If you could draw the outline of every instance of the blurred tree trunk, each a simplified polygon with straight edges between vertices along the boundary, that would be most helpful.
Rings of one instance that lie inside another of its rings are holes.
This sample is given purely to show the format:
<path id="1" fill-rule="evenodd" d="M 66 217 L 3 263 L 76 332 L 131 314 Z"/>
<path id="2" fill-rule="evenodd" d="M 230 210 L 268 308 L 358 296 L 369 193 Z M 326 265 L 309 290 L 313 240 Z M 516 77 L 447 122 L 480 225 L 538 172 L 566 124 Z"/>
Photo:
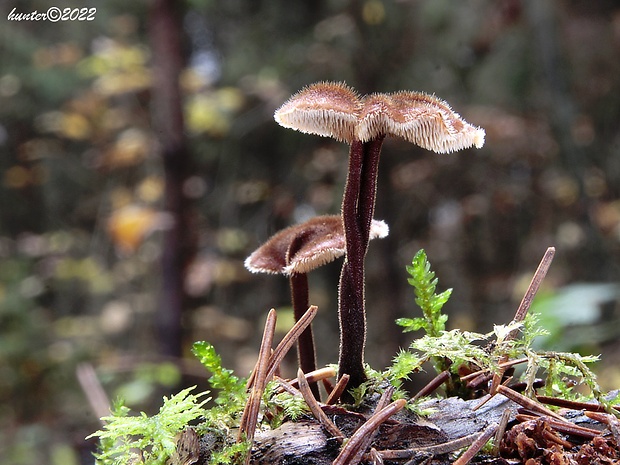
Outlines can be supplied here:
<path id="1" fill-rule="evenodd" d="M 159 141 L 165 178 L 165 209 L 171 218 L 171 225 L 165 232 L 162 246 L 161 265 L 162 278 L 160 291 L 161 295 L 155 323 L 158 333 L 159 352 L 163 355 L 176 357 L 181 355 L 182 343 L 182 334 L 181 321 L 183 308 L 187 299 L 184 290 L 184 277 L 187 262 L 193 252 L 193 242 L 188 225 L 188 201 L 183 194 L 183 184 L 187 176 L 189 163 L 189 154 L 184 133 L 184 124 L 182 98 L 179 86 L 179 76 L 183 67 L 183 57 L 181 40 L 182 32 L 180 13 L 177 9 L 179 3 L 172 0 L 153 0 L 150 7 L 149 33 L 153 55 L 153 76 L 151 108 L 154 129 Z"/>

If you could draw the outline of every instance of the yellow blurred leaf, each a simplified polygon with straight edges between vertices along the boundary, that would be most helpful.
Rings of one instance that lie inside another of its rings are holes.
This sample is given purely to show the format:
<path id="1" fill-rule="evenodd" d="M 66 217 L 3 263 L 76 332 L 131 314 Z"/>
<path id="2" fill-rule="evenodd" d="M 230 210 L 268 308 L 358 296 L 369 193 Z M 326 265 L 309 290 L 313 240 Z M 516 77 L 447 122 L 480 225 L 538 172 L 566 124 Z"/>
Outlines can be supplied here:
<path id="1" fill-rule="evenodd" d="M 109 218 L 107 224 L 107 230 L 114 243 L 119 251 L 129 254 L 135 252 L 142 243 L 148 234 L 152 232 L 158 223 L 159 217 L 158 212 L 150 208 L 131 204 L 114 211 Z"/>
<path id="2" fill-rule="evenodd" d="M 378 0 L 369 0 L 364 3 L 362 11 L 362 16 L 364 20 L 367 24 L 374 25 L 380 24 L 384 21 L 385 17 L 385 8 L 382 2 Z"/>
<path id="3" fill-rule="evenodd" d="M 149 176 L 140 183 L 137 188 L 137 195 L 139 199 L 143 201 L 148 203 L 152 203 L 158 200 L 162 197 L 164 190 L 164 182 L 162 178 L 154 176 Z"/>
<path id="4" fill-rule="evenodd" d="M 134 199 L 132 192 L 128 189 L 124 187 L 118 187 L 113 189 L 109 195 L 110 197 L 110 202 L 113 210 L 118 210 L 131 204 Z"/>
<path id="5" fill-rule="evenodd" d="M 240 90 L 232 87 L 227 87 L 210 92 L 198 94 L 189 99 L 185 109 L 188 128 L 195 133 L 205 133 L 215 136 L 220 136 L 224 135 L 229 131 L 234 113 L 240 109 L 244 101 L 243 96 Z"/>
<path id="6" fill-rule="evenodd" d="M 8 188 L 16 189 L 20 189 L 25 187 L 30 184 L 32 179 L 31 174 L 29 170 L 22 166 L 17 165 L 7 169 L 4 173 L 4 185 Z"/>
<path id="7" fill-rule="evenodd" d="M 77 140 L 83 140 L 88 138 L 91 133 L 91 127 L 89 122 L 83 115 L 73 112 L 68 113 L 63 113 L 60 123 L 59 133 L 66 138 Z"/>
<path id="8" fill-rule="evenodd" d="M 144 160 L 148 154 L 150 141 L 148 135 L 142 131 L 134 128 L 130 128 L 122 132 L 113 146 L 104 156 L 103 165 L 110 169 L 132 166 L 138 164 Z"/>
<path id="9" fill-rule="evenodd" d="M 105 74 L 98 78 L 94 84 L 94 88 L 103 95 L 110 96 L 127 93 L 134 92 L 148 88 L 152 82 L 149 70 L 144 69 L 142 70 L 136 70 L 129 72 Z"/>
<path id="10" fill-rule="evenodd" d="M 598 203 L 593 210 L 593 217 L 596 225 L 606 234 L 616 233 L 620 238 L 620 200 Z"/>
<path id="11" fill-rule="evenodd" d="M 65 42 L 42 48 L 36 50 L 33 55 L 33 62 L 36 67 L 41 68 L 48 68 L 54 66 L 74 66 L 82 57 L 82 50 L 76 43 L 70 42 Z"/>
<path id="12" fill-rule="evenodd" d="M 197 92 L 204 87 L 207 83 L 203 76 L 197 72 L 194 68 L 190 68 L 183 70 L 180 76 L 180 84 L 183 90 L 189 93 L 193 93 Z"/>

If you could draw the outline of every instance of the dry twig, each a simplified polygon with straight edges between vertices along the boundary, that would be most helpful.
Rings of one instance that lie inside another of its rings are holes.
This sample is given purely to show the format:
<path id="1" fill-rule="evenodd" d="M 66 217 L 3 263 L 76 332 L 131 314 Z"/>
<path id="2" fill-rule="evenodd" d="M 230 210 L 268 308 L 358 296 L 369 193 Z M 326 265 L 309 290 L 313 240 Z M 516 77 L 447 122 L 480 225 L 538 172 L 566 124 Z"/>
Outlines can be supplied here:
<path id="1" fill-rule="evenodd" d="M 298 371 L 298 379 L 300 391 L 312 413 L 325 429 L 335 438 L 340 442 L 344 441 L 345 436 L 340 430 L 326 415 L 321 408 L 318 402 L 313 395 L 309 383 L 300 368 Z"/>
<path id="2" fill-rule="evenodd" d="M 457 460 L 453 462 L 453 465 L 465 465 L 469 463 L 487 442 L 494 434 L 498 428 L 498 424 L 491 424 L 481 433 L 479 435 L 476 440 L 473 441 L 469 447 Z"/>
<path id="3" fill-rule="evenodd" d="M 413 396 L 411 400 L 414 401 L 422 397 L 429 395 L 450 378 L 450 374 L 448 370 L 446 370 L 438 374 L 435 378 L 434 378 L 414 396 Z"/>
<path id="4" fill-rule="evenodd" d="M 525 318 L 534 298 L 540 287 L 540 286 L 546 275 L 553 259 L 555 252 L 555 247 L 549 247 L 546 251 L 536 271 L 520 304 L 515 313 L 513 320 L 515 322 L 522 322 Z M 494 375 L 491 386 L 490 393 L 494 395 L 497 391 L 504 373 L 505 369 L 501 368 L 499 372 Z M 506 336 L 505 341 L 511 340 L 515 338 L 518 330 L 514 330 Z M 500 362 L 500 364 L 508 361 L 506 356 Z"/>
<path id="5" fill-rule="evenodd" d="M 258 419 L 261 399 L 267 382 L 267 373 L 277 318 L 275 310 L 271 309 L 268 315 L 259 352 L 258 360 L 256 365 L 254 381 L 250 389 L 250 393 L 240 423 L 239 432 L 237 440 L 241 443 L 244 439 L 251 443 L 253 441 Z M 249 452 L 246 457 L 246 465 L 249 461 L 251 455 Z"/>
<path id="6" fill-rule="evenodd" d="M 331 392 L 330 392 L 326 402 L 327 405 L 332 405 L 336 403 L 340 398 L 346 387 L 350 378 L 349 374 L 343 374 L 338 381 Z"/>
<path id="7" fill-rule="evenodd" d="M 318 311 L 318 307 L 311 305 L 301 318 L 294 324 L 274 350 L 270 358 L 267 373 L 267 379 L 270 379 L 285 356 L 303 332 L 311 323 Z"/>
<path id="8" fill-rule="evenodd" d="M 360 460 L 369 444 L 368 438 L 372 439 L 372 436 L 378 427 L 393 415 L 401 410 L 406 404 L 405 399 L 398 399 L 379 411 L 378 411 L 361 426 L 357 430 L 343 447 L 338 456 L 334 461 L 332 465 L 356 465 Z"/>
<path id="9" fill-rule="evenodd" d="M 540 415 L 548 416 L 562 422 L 568 422 L 563 417 L 548 409 L 541 404 L 501 384 L 496 391 L 501 394 L 525 408 Z"/>

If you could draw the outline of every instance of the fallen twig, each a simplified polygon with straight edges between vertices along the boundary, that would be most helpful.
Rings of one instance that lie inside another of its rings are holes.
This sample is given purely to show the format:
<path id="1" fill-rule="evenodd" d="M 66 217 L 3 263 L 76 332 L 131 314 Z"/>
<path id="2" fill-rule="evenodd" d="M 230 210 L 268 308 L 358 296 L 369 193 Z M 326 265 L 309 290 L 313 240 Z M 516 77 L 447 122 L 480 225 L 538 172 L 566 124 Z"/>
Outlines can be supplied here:
<path id="1" fill-rule="evenodd" d="M 318 307 L 311 305 L 301 318 L 294 324 L 274 350 L 270 358 L 267 373 L 267 380 L 271 377 L 285 356 L 303 332 L 311 323 L 318 311 Z"/>
<path id="2" fill-rule="evenodd" d="M 444 370 L 435 377 L 428 383 L 414 396 L 413 396 L 411 400 L 414 401 L 422 397 L 429 395 L 450 378 L 450 374 L 448 370 Z"/>
<path id="3" fill-rule="evenodd" d="M 314 397 L 309 384 L 309 383 L 300 368 L 298 374 L 299 387 L 300 391 L 312 413 L 314 416 L 329 433 L 340 442 L 344 441 L 345 436 L 340 430 L 326 415 L 321 408 L 318 402 Z"/>
<path id="4" fill-rule="evenodd" d="M 346 387 L 350 378 L 349 374 L 343 374 L 338 381 L 331 392 L 330 392 L 326 402 L 327 405 L 332 405 L 336 403 L 340 398 Z"/>
<path id="5" fill-rule="evenodd" d="M 527 409 L 540 415 L 548 416 L 557 419 L 558 421 L 571 423 L 566 420 L 566 419 L 545 407 L 541 404 L 501 384 L 496 391 L 501 394 Z"/>
<path id="6" fill-rule="evenodd" d="M 465 465 L 469 463 L 487 442 L 494 434 L 498 428 L 498 424 L 491 424 L 473 441 L 469 447 L 458 459 L 453 462 L 453 465 Z"/>
<path id="7" fill-rule="evenodd" d="M 252 442 L 255 434 L 260 406 L 261 399 L 267 382 L 267 373 L 277 318 L 275 310 L 273 309 L 268 313 L 255 371 L 254 381 L 250 389 L 250 393 L 241 419 L 237 441 L 241 442 L 245 440 Z M 249 463 L 251 454 L 249 452 L 246 457 L 246 464 Z"/>
<path id="8" fill-rule="evenodd" d="M 102 424 L 106 424 L 100 419 L 110 414 L 110 402 L 102 386 L 93 366 L 89 363 L 84 362 L 79 364 L 76 369 L 76 375 L 80 385 L 94 413 Z"/>
<path id="9" fill-rule="evenodd" d="M 512 322 L 522 322 L 525 318 L 534 298 L 540 287 L 540 286 L 546 275 L 553 259 L 555 252 L 555 247 L 549 247 L 546 251 L 541 261 L 515 314 Z M 505 369 L 501 368 L 493 377 L 490 393 L 495 394 L 501 382 Z M 504 341 L 508 341 L 514 339 L 518 333 L 518 329 L 514 329 L 505 337 Z M 507 355 L 500 360 L 500 364 L 507 361 Z"/>
<path id="10" fill-rule="evenodd" d="M 337 458 L 333 461 L 332 465 L 356 465 L 361 459 L 368 444 L 367 440 L 381 424 L 393 415 L 401 410 L 406 404 L 406 400 L 402 399 L 398 399 L 379 411 L 378 411 L 362 425 L 355 432 L 341 450 Z"/>

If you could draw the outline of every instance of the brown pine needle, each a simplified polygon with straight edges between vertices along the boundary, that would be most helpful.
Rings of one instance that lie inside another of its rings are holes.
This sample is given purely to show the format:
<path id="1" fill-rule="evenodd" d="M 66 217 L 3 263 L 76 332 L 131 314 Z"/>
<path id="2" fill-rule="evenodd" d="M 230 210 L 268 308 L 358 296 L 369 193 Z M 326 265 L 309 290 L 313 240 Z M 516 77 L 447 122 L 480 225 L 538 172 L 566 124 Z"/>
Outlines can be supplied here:
<path id="1" fill-rule="evenodd" d="M 539 416 L 528 414 L 516 414 L 515 419 L 521 423 L 527 421 L 538 420 L 546 422 L 548 426 L 564 434 L 590 439 L 601 435 L 601 431 L 595 429 L 579 426 L 565 419 L 559 421 L 554 418 L 550 418 L 546 416 Z"/>
<path id="2" fill-rule="evenodd" d="M 541 404 L 503 385 L 499 385 L 497 391 L 498 392 L 516 403 L 529 410 L 538 414 L 552 417 L 559 421 L 566 423 L 567 421 L 563 417 L 548 409 Z"/>
<path id="3" fill-rule="evenodd" d="M 93 366 L 89 363 L 83 362 L 78 365 L 76 369 L 76 375 L 80 385 L 94 413 L 103 425 L 106 423 L 100 419 L 110 414 L 110 406 L 111 404 Z"/>
<path id="4" fill-rule="evenodd" d="M 592 412 L 586 411 L 585 414 L 588 417 L 603 424 L 607 425 L 616 443 L 620 443 L 620 422 L 614 415 L 605 413 L 597 412 Z"/>
<path id="5" fill-rule="evenodd" d="M 525 318 L 538 291 L 548 271 L 555 254 L 555 247 L 548 247 L 534 275 L 522 300 L 515 313 L 513 320 L 515 322 L 522 322 Z M 494 375 L 490 390 L 490 394 L 495 394 L 501 382 L 505 369 L 501 368 L 499 372 Z M 506 336 L 505 341 L 513 340 L 516 336 L 519 330 L 515 329 Z M 507 355 L 500 360 L 500 364 L 507 361 Z"/>
<path id="6" fill-rule="evenodd" d="M 537 292 L 549 269 L 555 254 L 555 247 L 549 247 L 546 251 L 521 302 L 515 314 L 514 321 L 516 322 L 520 322 L 524 320 Z M 512 335 L 513 339 L 516 335 L 516 329 Z"/>
<path id="7" fill-rule="evenodd" d="M 566 408 L 574 410 L 583 410 L 597 412 L 606 412 L 605 407 L 602 405 L 594 403 L 582 402 L 575 401 L 559 398 L 540 395 L 542 396 L 537 396 L 537 400 L 545 404 Z M 616 405 L 611 407 L 614 409 L 620 411 L 620 406 Z"/>
<path id="8" fill-rule="evenodd" d="M 331 392 L 330 392 L 326 402 L 327 405 L 333 405 L 339 400 L 341 395 L 345 390 L 347 385 L 350 378 L 349 374 L 343 374 L 336 384 Z"/>
<path id="9" fill-rule="evenodd" d="M 330 434 L 340 442 L 344 440 L 345 436 L 340 430 L 327 416 L 323 411 L 311 391 L 310 386 L 304 374 L 300 368 L 298 374 L 299 388 L 303 397 L 314 416 L 328 432 Z"/>
<path id="10" fill-rule="evenodd" d="M 479 370 L 460 377 L 460 381 L 468 381 L 476 378 L 479 376 L 486 376 L 491 372 L 487 367 L 483 369 Z M 522 364 L 520 363 L 525 363 L 529 360 L 526 358 L 521 358 L 519 359 L 511 360 L 497 365 L 501 368 L 509 368 L 515 365 Z"/>
<path id="11" fill-rule="evenodd" d="M 493 452 L 494 455 L 499 455 L 500 445 L 502 439 L 506 431 L 509 420 L 510 422 L 511 410 L 506 408 L 503 412 L 497 429 L 495 434 Z"/>
<path id="12" fill-rule="evenodd" d="M 240 442 L 246 440 L 251 443 L 253 441 L 258 419 L 261 399 L 267 382 L 267 372 L 276 323 L 277 318 L 275 310 L 273 308 L 268 314 L 265 326 L 257 363 L 254 372 L 256 373 L 244 411 L 241 419 L 237 441 Z M 249 451 L 246 457 L 246 464 L 249 463 L 251 454 Z"/>
<path id="13" fill-rule="evenodd" d="M 488 426 L 477 438 L 469 447 L 457 460 L 453 462 L 453 465 L 465 465 L 469 463 L 487 442 L 495 433 L 498 427 L 495 423 Z"/>
<path id="14" fill-rule="evenodd" d="M 421 453 L 429 453 L 435 455 L 441 455 L 461 449 L 470 445 L 479 437 L 479 433 L 474 433 L 454 440 L 439 444 L 415 448 L 394 450 L 383 450 L 378 452 L 384 460 L 398 460 L 409 459 Z"/>
<path id="15" fill-rule="evenodd" d="M 370 457 L 370 461 L 372 465 L 383 465 L 384 463 L 383 459 L 379 453 L 375 448 L 371 448 L 369 455 Z"/>
<path id="16" fill-rule="evenodd" d="M 299 337 L 302 332 L 308 327 L 318 312 L 318 307 L 311 305 L 301 318 L 294 324 L 274 350 L 270 358 L 267 373 L 267 380 L 271 377 L 283 359 Z"/>
<path id="17" fill-rule="evenodd" d="M 288 381 L 279 377 L 276 376 L 275 379 L 278 384 L 283 391 L 287 392 L 292 395 L 301 395 L 300 391 L 295 387 Z"/>
<path id="18" fill-rule="evenodd" d="M 385 390 L 382 394 L 375 408 L 376 412 L 377 412 L 383 409 L 389 404 L 392 397 L 394 393 L 395 389 L 394 387 L 390 385 Z"/>
<path id="19" fill-rule="evenodd" d="M 308 383 L 316 382 L 326 378 L 334 377 L 336 374 L 335 369 L 331 367 L 325 367 L 305 374 L 305 378 Z M 291 385 L 296 386 L 298 385 L 298 377 L 290 381 Z"/>
<path id="20" fill-rule="evenodd" d="M 414 401 L 422 397 L 429 395 L 450 378 L 450 374 L 448 370 L 446 370 L 438 374 L 438 375 L 434 378 L 414 396 L 411 400 Z"/>
<path id="21" fill-rule="evenodd" d="M 278 345 L 275 350 L 272 351 L 269 362 L 266 379 L 271 379 L 276 373 L 281 362 L 300 335 L 312 321 L 318 311 L 318 307 L 314 306 L 310 306 L 303 316 L 299 319 L 287 333 Z M 251 373 L 247 383 L 247 389 L 251 388 L 254 382 L 256 374 L 255 370 Z"/>
<path id="22" fill-rule="evenodd" d="M 398 399 L 383 409 L 377 412 L 361 426 L 356 431 L 349 439 L 340 452 L 337 458 L 333 461 L 332 465 L 356 465 L 361 459 L 374 433 L 379 427 L 383 423 L 393 415 L 401 410 L 406 404 L 406 400 L 402 399 Z"/>

